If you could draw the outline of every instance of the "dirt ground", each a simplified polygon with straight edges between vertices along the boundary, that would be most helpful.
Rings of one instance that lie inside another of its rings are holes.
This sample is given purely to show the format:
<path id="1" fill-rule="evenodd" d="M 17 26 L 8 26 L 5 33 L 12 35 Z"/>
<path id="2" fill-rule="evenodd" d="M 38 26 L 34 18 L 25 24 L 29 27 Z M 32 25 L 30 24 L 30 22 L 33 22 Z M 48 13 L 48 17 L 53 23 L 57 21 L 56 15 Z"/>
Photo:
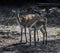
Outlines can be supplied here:
<path id="1" fill-rule="evenodd" d="M 27 38 L 28 36 L 27 40 L 28 38 L 28 43 L 25 43 L 25 42 L 24 31 L 23 34 L 23 41 L 24 43 L 20 43 L 21 36 L 19 35 L 14 34 L 12 35 L 5 35 L 7 34 L 3 35 L 0 35 L 0 53 L 60 53 L 60 36 L 58 36 L 55 32 L 58 30 L 60 30 L 60 27 L 47 27 L 48 39 L 47 45 L 43 45 L 42 43 L 42 39 L 43 37 L 41 32 L 39 30 L 39 43 L 38 41 L 36 42 L 37 46 L 34 46 L 34 42 L 33 39 L 34 41 L 33 36 L 34 38 L 33 33 L 32 31 L 32 43 L 30 47 L 29 42 L 29 38 L 28 29 L 27 32 Z M 19 27 L 16 28 L 18 29 L 14 28 L 19 32 L 20 28 L 19 30 Z"/>

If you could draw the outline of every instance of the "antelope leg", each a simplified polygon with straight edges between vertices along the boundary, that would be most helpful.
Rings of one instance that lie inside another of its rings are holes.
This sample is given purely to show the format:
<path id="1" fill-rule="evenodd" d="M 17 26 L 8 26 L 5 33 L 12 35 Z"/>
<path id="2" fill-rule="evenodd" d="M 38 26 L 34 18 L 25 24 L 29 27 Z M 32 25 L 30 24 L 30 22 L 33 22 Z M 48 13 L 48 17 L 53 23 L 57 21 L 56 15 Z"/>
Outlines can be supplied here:
<path id="1" fill-rule="evenodd" d="M 34 28 L 34 43 L 36 47 L 36 28 Z"/>
<path id="2" fill-rule="evenodd" d="M 43 36 L 43 45 L 45 42 L 45 34 L 43 28 L 41 28 L 40 31 L 42 32 Z"/>
<path id="3" fill-rule="evenodd" d="M 46 45 L 47 43 L 47 30 L 46 32 Z"/>
<path id="4" fill-rule="evenodd" d="M 23 28 L 21 26 L 21 41 L 19 42 L 22 42 L 22 38 L 23 32 Z"/>
<path id="5" fill-rule="evenodd" d="M 25 34 L 26 42 L 27 44 L 27 39 L 26 30 L 26 26 L 25 29 Z"/>
<path id="6" fill-rule="evenodd" d="M 29 32 L 30 40 L 30 47 L 31 45 L 31 30 L 29 28 Z"/>
<path id="7" fill-rule="evenodd" d="M 37 40 L 39 43 L 39 38 L 38 31 L 37 29 Z"/>
<path id="8" fill-rule="evenodd" d="M 45 24 L 44 27 L 46 38 L 46 45 L 47 43 L 47 32 Z"/>

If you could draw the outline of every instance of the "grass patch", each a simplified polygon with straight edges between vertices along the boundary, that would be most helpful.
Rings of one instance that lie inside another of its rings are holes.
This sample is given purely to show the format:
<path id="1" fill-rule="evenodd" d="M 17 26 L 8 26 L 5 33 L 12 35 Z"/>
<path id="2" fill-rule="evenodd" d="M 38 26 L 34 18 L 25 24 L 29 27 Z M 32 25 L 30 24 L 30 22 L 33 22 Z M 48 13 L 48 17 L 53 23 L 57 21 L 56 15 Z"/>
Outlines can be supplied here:
<path id="1" fill-rule="evenodd" d="M 60 30 L 57 30 L 56 33 L 58 35 L 60 35 Z"/>
<path id="2" fill-rule="evenodd" d="M 6 25 L 9 26 L 16 27 L 16 24 L 10 24 Z"/>

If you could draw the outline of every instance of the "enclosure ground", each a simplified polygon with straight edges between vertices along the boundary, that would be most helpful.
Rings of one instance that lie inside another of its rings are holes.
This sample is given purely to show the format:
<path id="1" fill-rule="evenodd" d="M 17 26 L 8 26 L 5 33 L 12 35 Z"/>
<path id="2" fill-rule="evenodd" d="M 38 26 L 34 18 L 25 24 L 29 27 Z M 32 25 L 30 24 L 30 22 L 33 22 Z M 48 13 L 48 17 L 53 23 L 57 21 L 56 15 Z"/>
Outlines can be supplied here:
<path id="1" fill-rule="evenodd" d="M 29 36 L 27 31 L 28 43 L 22 43 L 24 44 L 20 43 L 20 37 L 22 36 L 18 35 L 9 35 L 11 36 L 5 35 L 0 35 L 0 53 L 60 53 L 60 36 L 57 36 L 55 32 L 56 30 L 60 30 L 60 28 L 58 27 L 49 27 L 47 28 L 48 36 L 48 40 L 47 45 L 43 45 L 42 42 L 42 37 L 43 37 L 41 32 L 39 31 L 40 32 L 39 35 L 39 39 L 40 39 L 38 43 L 37 41 L 37 46 L 34 46 L 34 44 L 33 39 L 34 41 L 33 36 L 34 38 L 33 33 L 32 31 L 32 43 L 30 47 L 29 43 Z M 23 42 L 25 42 L 25 38 L 23 33 Z M 18 30 L 19 30 L 19 29 L 18 28 Z"/>

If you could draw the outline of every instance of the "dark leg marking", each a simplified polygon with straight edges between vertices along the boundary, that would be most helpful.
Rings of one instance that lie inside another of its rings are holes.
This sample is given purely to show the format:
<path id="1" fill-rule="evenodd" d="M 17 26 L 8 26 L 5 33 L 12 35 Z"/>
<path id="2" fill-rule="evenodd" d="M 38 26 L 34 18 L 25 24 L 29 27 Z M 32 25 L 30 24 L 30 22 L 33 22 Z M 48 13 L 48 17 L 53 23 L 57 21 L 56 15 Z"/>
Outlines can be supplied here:
<path id="1" fill-rule="evenodd" d="M 25 34 L 26 42 L 27 44 L 27 37 L 26 30 L 26 26 L 25 29 Z"/>
<path id="2" fill-rule="evenodd" d="M 20 41 L 22 44 L 22 40 L 23 32 L 23 28 L 21 26 L 21 41 Z"/>
<path id="3" fill-rule="evenodd" d="M 36 26 L 34 29 L 34 43 L 36 47 Z"/>
<path id="4" fill-rule="evenodd" d="M 29 32 L 30 40 L 30 47 L 31 45 L 31 30 L 29 28 Z"/>

